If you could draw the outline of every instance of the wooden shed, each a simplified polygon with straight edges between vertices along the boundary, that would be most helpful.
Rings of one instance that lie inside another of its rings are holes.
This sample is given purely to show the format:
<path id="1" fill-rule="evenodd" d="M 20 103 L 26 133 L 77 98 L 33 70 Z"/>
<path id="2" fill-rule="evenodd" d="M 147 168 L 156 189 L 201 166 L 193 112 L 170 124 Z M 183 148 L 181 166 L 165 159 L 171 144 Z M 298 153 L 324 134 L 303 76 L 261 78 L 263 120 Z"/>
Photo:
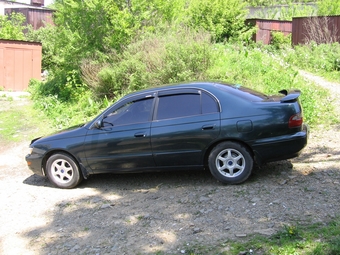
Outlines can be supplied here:
<path id="1" fill-rule="evenodd" d="M 281 32 L 285 35 L 291 34 L 292 32 L 292 22 L 290 21 L 270 20 L 260 19 L 247 19 L 248 24 L 250 24 L 257 27 L 257 31 L 255 35 L 253 36 L 253 40 L 256 42 L 263 42 L 263 44 L 270 44 L 271 40 L 271 33 L 272 31 Z"/>
<path id="2" fill-rule="evenodd" d="M 293 18 L 292 44 L 295 45 L 301 44 L 305 44 L 313 41 L 319 44 L 324 43 L 329 43 L 340 42 L 340 14 L 335 16 L 329 16 L 307 17 L 299 17 Z"/>
<path id="3" fill-rule="evenodd" d="M 29 79 L 34 78 L 40 80 L 41 78 L 41 69 L 42 51 L 42 47 L 41 43 L 28 42 L 24 41 L 0 40 L 0 87 L 8 91 L 22 91 L 28 89 Z"/>

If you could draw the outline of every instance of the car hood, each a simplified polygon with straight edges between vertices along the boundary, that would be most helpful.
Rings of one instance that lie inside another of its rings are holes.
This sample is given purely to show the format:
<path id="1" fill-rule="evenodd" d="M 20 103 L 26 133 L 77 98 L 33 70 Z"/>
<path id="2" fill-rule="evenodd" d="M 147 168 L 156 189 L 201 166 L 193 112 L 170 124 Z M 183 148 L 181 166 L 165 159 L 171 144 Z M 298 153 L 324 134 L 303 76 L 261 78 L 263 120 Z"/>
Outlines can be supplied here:
<path id="1" fill-rule="evenodd" d="M 56 132 L 44 137 L 40 137 L 32 140 L 31 143 L 31 144 L 45 142 L 54 140 L 67 139 L 86 135 L 87 131 L 89 131 L 85 128 L 85 124 L 79 124 L 81 125 L 76 125 Z"/>

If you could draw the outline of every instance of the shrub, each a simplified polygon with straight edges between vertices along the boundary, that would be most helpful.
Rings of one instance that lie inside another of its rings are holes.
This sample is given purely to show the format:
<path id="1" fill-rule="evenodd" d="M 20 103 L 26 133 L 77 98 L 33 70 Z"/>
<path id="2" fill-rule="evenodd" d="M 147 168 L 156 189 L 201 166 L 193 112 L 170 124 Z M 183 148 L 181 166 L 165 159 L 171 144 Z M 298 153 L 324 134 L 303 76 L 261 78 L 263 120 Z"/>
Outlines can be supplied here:
<path id="1" fill-rule="evenodd" d="M 285 35 L 281 32 L 277 32 L 273 31 L 271 34 L 272 38 L 271 41 L 271 45 L 272 45 L 277 49 L 283 48 L 291 45 L 291 34 L 287 35 Z"/>
<path id="2" fill-rule="evenodd" d="M 245 24 L 246 17 L 247 13 L 245 6 L 245 2 L 238 0 L 191 0 L 187 12 L 187 22 L 189 26 L 195 29 L 204 29 L 212 34 L 213 39 L 218 42 L 220 42 L 236 38 L 238 38 L 246 32 L 248 28 Z M 249 33 L 249 37 L 252 35 Z"/>
<path id="3" fill-rule="evenodd" d="M 105 95 L 110 98 L 114 98 L 128 91 L 157 86 L 161 84 L 172 83 L 189 80 L 205 79 L 204 75 L 211 62 L 211 47 L 209 34 L 201 32 L 196 33 L 184 28 L 176 32 L 170 31 L 164 35 L 155 35 L 151 34 L 143 37 L 126 47 L 122 53 L 113 52 L 110 56 L 110 63 L 98 64 L 94 61 L 88 60 L 84 63 L 82 69 L 83 80 L 91 83 L 89 85 L 98 97 Z M 89 70 L 97 70 L 100 69 L 97 76 Z"/>

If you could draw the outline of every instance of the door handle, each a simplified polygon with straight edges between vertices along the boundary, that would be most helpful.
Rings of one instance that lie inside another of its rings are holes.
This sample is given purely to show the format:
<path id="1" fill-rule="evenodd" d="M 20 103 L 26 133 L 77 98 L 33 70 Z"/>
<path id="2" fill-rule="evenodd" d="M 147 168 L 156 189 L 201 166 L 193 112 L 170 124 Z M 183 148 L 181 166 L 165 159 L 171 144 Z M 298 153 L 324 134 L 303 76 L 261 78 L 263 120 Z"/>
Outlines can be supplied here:
<path id="1" fill-rule="evenodd" d="M 215 125 L 204 125 L 202 128 L 202 130 L 211 130 L 215 128 Z"/>
<path id="2" fill-rule="evenodd" d="M 137 132 L 139 133 L 135 133 L 134 135 L 136 138 L 139 137 L 146 137 L 146 133 L 142 132 Z"/>

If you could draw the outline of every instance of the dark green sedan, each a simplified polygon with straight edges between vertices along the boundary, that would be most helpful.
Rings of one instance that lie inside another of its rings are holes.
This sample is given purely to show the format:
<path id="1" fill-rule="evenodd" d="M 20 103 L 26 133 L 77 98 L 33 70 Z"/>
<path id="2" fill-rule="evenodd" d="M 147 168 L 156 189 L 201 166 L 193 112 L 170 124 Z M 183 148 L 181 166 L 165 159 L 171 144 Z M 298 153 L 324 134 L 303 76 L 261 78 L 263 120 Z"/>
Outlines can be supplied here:
<path id="1" fill-rule="evenodd" d="M 250 176 L 254 163 L 260 165 L 267 162 L 297 157 L 307 143 L 308 135 L 308 127 L 303 123 L 302 108 L 298 99 L 301 91 L 280 91 L 279 95 L 269 96 L 238 85 L 209 82 L 193 82 L 154 88 L 136 92 L 124 97 L 87 124 L 71 128 L 50 136 L 34 139 L 30 145 L 31 152 L 26 157 L 27 165 L 35 174 L 44 175 L 56 186 L 62 188 L 73 188 L 90 175 L 100 173 L 120 173 L 169 170 L 174 169 L 193 169 L 208 168 L 213 176 L 222 183 L 235 184 L 243 182 Z"/>

